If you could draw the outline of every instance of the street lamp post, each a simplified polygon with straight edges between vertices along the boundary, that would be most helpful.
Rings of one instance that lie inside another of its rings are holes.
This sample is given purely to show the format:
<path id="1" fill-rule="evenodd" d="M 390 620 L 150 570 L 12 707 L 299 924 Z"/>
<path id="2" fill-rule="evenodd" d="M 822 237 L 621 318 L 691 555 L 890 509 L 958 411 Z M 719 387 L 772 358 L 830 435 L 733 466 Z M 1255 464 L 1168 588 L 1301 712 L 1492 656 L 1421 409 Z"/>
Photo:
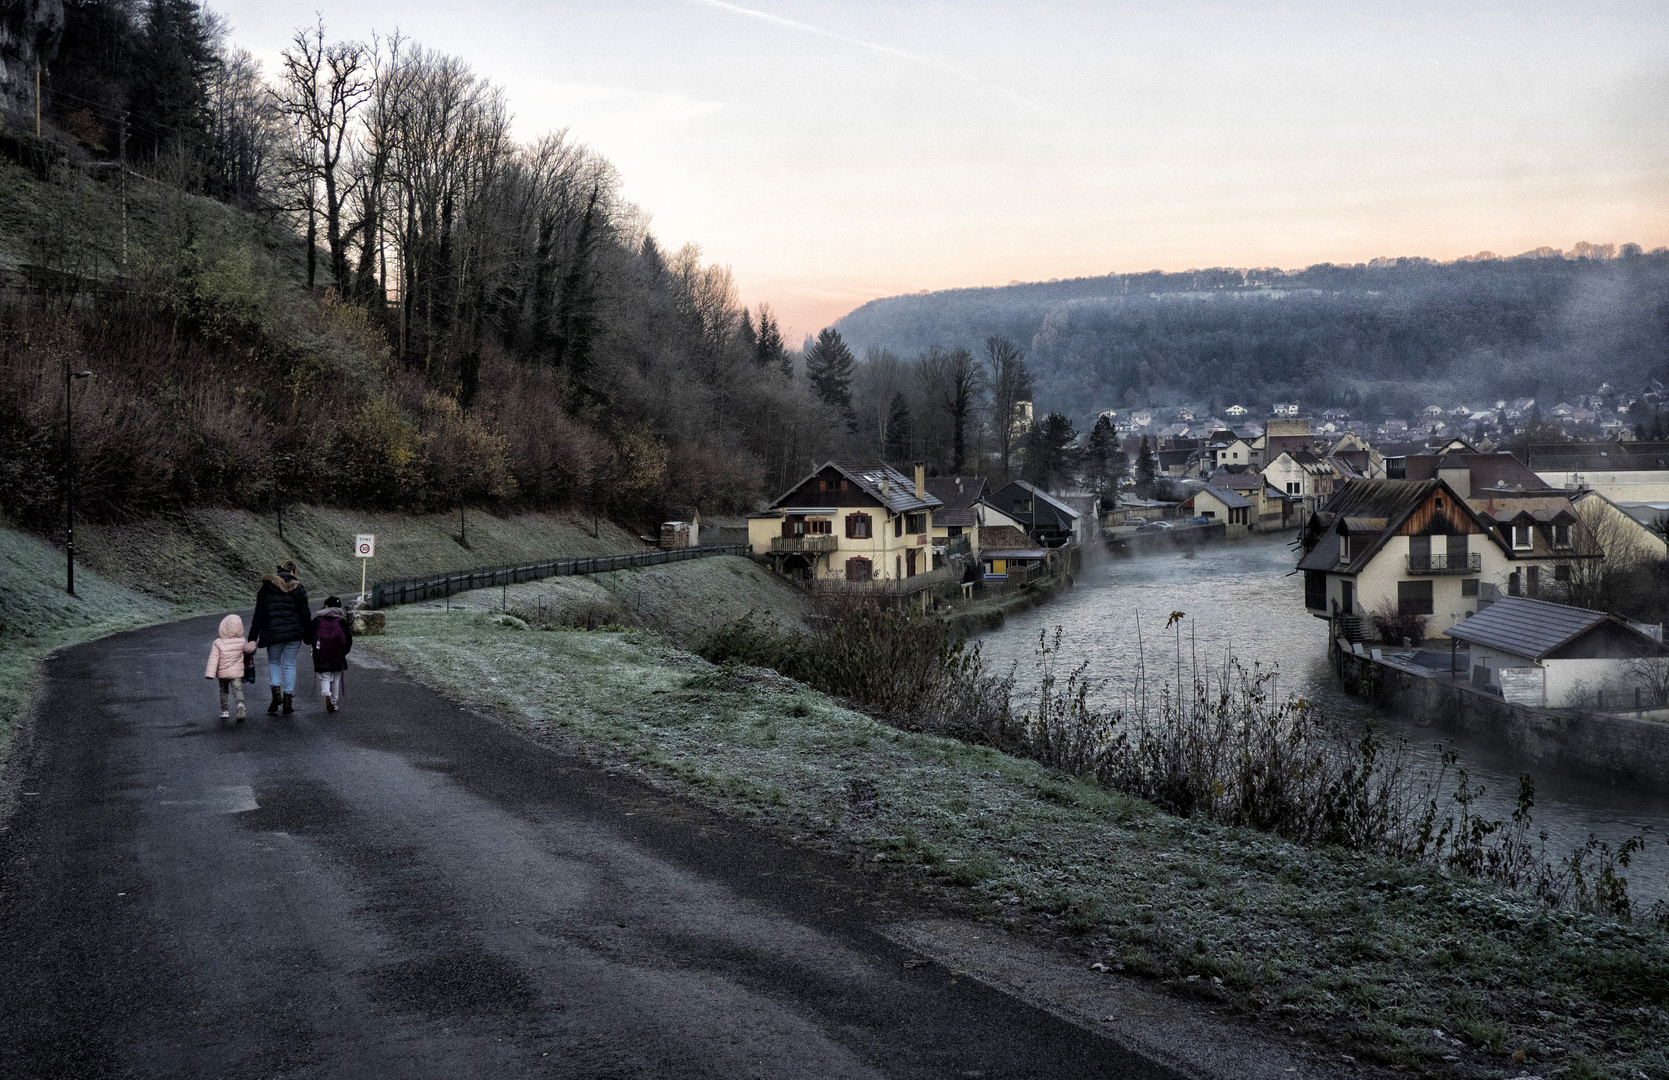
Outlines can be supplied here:
<path id="1" fill-rule="evenodd" d="M 467 536 L 465 529 L 465 516 L 467 489 L 469 483 L 473 478 L 473 470 L 466 470 L 461 473 L 459 480 L 459 497 L 460 531 L 459 542 L 461 547 L 468 549 Z"/>
<path id="2" fill-rule="evenodd" d="M 74 380 L 92 376 L 92 371 L 73 372 L 66 358 L 65 365 L 65 467 L 66 491 L 66 554 L 67 566 L 66 585 L 68 595 L 75 596 L 74 571 L 74 552 L 73 535 L 74 513 L 73 483 L 74 477 L 73 436 L 71 401 L 71 388 Z"/>
<path id="3" fill-rule="evenodd" d="M 283 542 L 283 526 L 282 511 L 283 505 L 282 468 L 294 461 L 293 455 L 277 455 L 274 460 L 280 465 L 280 471 L 275 474 L 275 493 L 278 539 Z"/>

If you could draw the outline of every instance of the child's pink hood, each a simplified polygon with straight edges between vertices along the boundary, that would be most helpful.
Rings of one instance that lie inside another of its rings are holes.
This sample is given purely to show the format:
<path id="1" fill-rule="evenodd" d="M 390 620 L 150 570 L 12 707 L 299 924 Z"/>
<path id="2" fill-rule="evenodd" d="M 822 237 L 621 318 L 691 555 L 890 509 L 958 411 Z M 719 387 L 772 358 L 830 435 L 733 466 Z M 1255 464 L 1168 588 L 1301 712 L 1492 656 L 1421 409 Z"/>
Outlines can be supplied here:
<path id="1" fill-rule="evenodd" d="M 236 614 L 229 614 L 220 622 L 218 634 L 222 638 L 244 638 L 244 628 L 240 616 Z"/>

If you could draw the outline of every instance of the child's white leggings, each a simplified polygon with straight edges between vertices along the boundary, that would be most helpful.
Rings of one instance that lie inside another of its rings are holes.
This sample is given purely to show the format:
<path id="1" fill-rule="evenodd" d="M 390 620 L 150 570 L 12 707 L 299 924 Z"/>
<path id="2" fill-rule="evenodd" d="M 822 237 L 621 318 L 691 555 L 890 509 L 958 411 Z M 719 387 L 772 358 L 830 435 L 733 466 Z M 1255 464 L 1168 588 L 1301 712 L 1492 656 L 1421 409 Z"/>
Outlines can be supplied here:
<path id="1" fill-rule="evenodd" d="M 343 684 L 343 672 L 321 672 L 317 673 L 319 692 L 322 696 L 327 696 L 337 703 L 341 703 Z"/>

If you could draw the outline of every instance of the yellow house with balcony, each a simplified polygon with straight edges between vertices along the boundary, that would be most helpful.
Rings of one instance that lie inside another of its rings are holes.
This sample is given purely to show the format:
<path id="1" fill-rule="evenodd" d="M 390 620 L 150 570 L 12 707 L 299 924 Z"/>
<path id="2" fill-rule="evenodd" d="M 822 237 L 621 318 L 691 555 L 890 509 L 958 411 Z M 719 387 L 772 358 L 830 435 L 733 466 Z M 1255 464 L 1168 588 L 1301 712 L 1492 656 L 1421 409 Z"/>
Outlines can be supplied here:
<path id="1" fill-rule="evenodd" d="M 933 511 L 943 504 L 926 490 L 925 465 L 916 463 L 914 481 L 885 463 L 830 462 L 810 474 L 762 512 L 748 516 L 749 544 L 755 554 L 768 558 L 779 573 L 817 582 L 903 581 L 932 570 Z"/>

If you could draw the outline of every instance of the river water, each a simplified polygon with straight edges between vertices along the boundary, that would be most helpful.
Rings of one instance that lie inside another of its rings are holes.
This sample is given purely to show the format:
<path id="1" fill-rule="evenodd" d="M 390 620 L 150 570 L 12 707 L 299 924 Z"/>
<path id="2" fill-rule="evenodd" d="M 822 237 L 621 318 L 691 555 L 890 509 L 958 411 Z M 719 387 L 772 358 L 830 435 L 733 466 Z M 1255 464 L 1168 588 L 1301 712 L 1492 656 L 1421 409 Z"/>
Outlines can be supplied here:
<path id="1" fill-rule="evenodd" d="M 1128 558 L 1111 558 L 1085 568 L 1076 588 L 1041 607 L 1011 616 L 1004 626 L 979 638 L 985 655 L 997 671 L 1018 663 L 1019 695 L 1034 683 L 1038 635 L 1061 629 L 1062 669 L 1087 660 L 1103 706 L 1119 707 L 1134 684 L 1138 665 L 1145 659 L 1149 684 L 1177 681 L 1179 638 L 1182 685 L 1190 685 L 1192 667 L 1219 669 L 1230 651 L 1243 666 L 1276 670 L 1278 693 L 1297 695 L 1338 716 L 1373 717 L 1389 738 L 1406 737 L 1414 760 L 1428 769 L 1437 762 L 1437 744 L 1451 741 L 1471 779 L 1487 788 L 1479 802 L 1487 816 L 1506 818 L 1513 809 L 1520 773 L 1530 772 L 1536 788 L 1535 828 L 1549 833 L 1548 848 L 1562 855 L 1594 835 L 1613 844 L 1649 826 L 1648 845 L 1626 873 L 1638 907 L 1669 897 L 1669 793 L 1608 786 L 1546 765 L 1532 766 L 1496 745 L 1461 739 L 1397 716 L 1381 714 L 1341 690 L 1326 656 L 1327 625 L 1304 609 L 1302 576 L 1291 574 L 1296 557 L 1287 536 L 1276 534 L 1202 546 L 1190 554 L 1180 550 Z M 1164 624 L 1176 611 L 1186 617 L 1167 631 Z"/>

